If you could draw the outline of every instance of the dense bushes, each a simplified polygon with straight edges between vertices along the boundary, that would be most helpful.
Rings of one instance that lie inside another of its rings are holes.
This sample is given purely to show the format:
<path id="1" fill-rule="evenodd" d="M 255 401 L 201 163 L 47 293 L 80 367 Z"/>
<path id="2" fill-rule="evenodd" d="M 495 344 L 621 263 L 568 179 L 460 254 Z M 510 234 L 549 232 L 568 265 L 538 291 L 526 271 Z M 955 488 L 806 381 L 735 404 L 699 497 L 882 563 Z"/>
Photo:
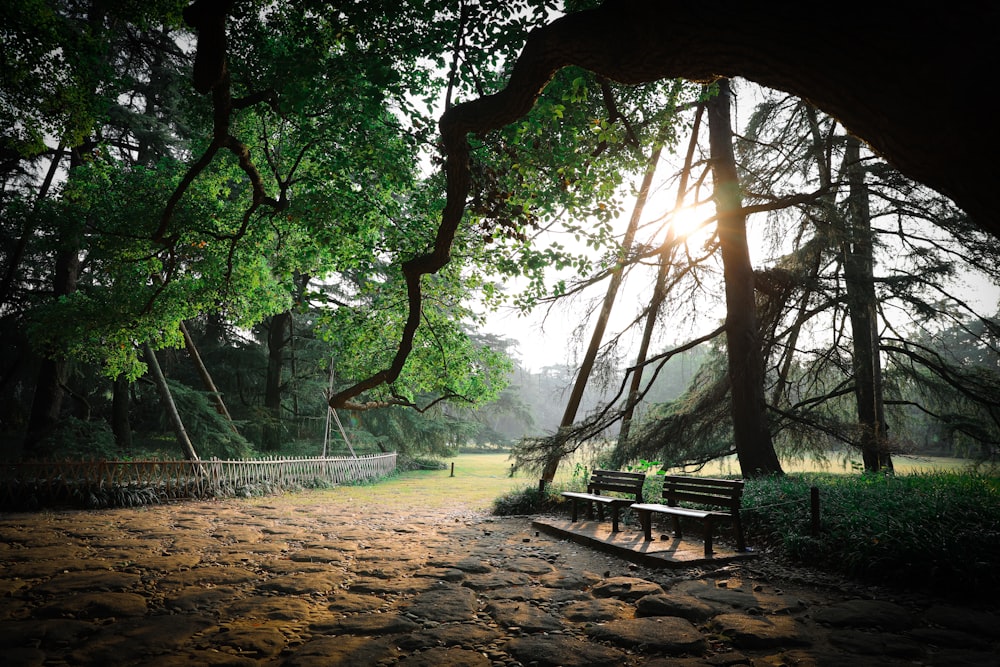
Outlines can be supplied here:
<path id="1" fill-rule="evenodd" d="M 778 548 L 794 560 L 876 583 L 964 595 L 987 596 L 1000 592 L 1000 573 L 994 565 L 1000 545 L 1000 478 L 972 473 L 937 473 L 899 476 L 802 474 L 748 481 L 744 501 L 747 538 L 754 546 Z M 809 487 L 819 487 L 821 512 L 821 531 L 816 538 L 809 534 Z"/>

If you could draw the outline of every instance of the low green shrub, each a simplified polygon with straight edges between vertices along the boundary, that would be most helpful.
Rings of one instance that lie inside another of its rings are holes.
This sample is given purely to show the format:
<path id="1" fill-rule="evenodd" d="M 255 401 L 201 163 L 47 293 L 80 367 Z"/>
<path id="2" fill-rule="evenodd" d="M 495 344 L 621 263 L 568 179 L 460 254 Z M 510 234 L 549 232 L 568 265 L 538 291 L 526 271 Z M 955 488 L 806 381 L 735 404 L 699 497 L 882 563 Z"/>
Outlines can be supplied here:
<path id="1" fill-rule="evenodd" d="M 438 458 L 415 456 L 411 456 L 403 454 L 397 454 L 397 459 L 396 472 L 406 472 L 416 470 L 445 470 L 448 466 L 446 462 Z"/>
<path id="2" fill-rule="evenodd" d="M 560 494 L 564 487 L 558 485 L 548 484 L 543 492 L 535 484 L 511 490 L 494 499 L 492 506 L 492 514 L 500 516 L 507 516 L 552 513 L 559 511 L 565 500 Z"/>

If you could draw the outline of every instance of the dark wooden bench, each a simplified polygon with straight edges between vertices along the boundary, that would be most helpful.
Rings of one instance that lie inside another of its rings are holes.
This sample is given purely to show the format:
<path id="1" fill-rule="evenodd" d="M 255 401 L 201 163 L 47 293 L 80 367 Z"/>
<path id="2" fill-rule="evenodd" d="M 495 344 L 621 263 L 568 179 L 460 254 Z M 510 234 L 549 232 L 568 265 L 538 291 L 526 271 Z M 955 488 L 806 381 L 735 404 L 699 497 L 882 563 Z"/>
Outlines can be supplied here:
<path id="1" fill-rule="evenodd" d="M 594 470 L 588 483 L 587 492 L 562 492 L 562 496 L 569 498 L 572 503 L 572 521 L 576 522 L 578 518 L 578 503 L 587 502 L 588 518 L 593 518 L 593 506 L 597 504 L 600 520 L 604 519 L 604 506 L 610 507 L 612 516 L 612 532 L 619 532 L 619 516 L 621 508 L 643 502 L 642 488 L 645 481 L 645 473 L 637 472 L 624 472 L 609 470 Z M 611 492 L 628 495 L 629 497 L 602 495 Z"/>
<path id="2" fill-rule="evenodd" d="M 699 520 L 704 523 L 704 552 L 706 557 L 711 557 L 714 523 L 720 519 L 727 519 L 733 522 L 738 551 L 746 551 L 740 515 L 741 500 L 744 484 L 742 480 L 713 479 L 688 476 L 664 476 L 662 497 L 665 504 L 634 504 L 630 507 L 638 514 L 646 542 L 652 540 L 651 529 L 652 517 L 654 513 L 670 514 L 672 518 L 675 537 L 682 538 L 681 518 Z M 707 506 L 711 509 L 697 509 L 680 506 L 681 502 Z"/>

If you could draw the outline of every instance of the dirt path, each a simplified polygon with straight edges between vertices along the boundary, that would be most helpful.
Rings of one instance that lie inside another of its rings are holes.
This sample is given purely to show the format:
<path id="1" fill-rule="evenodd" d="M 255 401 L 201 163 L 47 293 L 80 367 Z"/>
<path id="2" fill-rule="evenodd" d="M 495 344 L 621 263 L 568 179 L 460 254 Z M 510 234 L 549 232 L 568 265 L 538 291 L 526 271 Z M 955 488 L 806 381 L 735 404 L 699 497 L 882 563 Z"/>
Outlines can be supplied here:
<path id="1" fill-rule="evenodd" d="M 651 571 L 532 530 L 530 518 L 497 519 L 465 506 L 428 510 L 394 508 L 377 502 L 338 501 L 336 492 L 306 493 L 260 500 L 181 503 L 137 509 L 0 514 L 0 644 L 4 665 L 397 665 L 527 665 L 811 665 L 874 664 L 998 665 L 1000 617 L 986 610 L 965 608 L 915 596 L 887 596 L 873 589 L 845 588 L 804 571 L 785 571 L 766 561 L 715 570 Z"/>

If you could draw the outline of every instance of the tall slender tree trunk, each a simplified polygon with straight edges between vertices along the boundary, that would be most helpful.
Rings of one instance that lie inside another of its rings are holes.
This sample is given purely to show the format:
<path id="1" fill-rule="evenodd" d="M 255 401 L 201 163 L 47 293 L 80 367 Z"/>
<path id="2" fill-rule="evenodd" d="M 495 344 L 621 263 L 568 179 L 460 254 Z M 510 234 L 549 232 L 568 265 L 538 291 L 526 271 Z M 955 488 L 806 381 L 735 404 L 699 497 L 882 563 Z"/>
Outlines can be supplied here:
<path id="1" fill-rule="evenodd" d="M 854 352 L 852 361 L 863 464 L 867 472 L 893 471 L 893 465 L 887 442 L 877 314 L 877 296 L 875 292 L 873 271 L 874 259 L 869 205 L 864 170 L 860 162 L 860 140 L 848 135 L 844 160 L 849 186 L 846 237 L 841 244 L 846 289 Z"/>
<path id="2" fill-rule="evenodd" d="M 618 442 L 619 449 L 625 447 L 629 436 L 644 372 L 644 367 L 660 310 L 668 292 L 667 280 L 673 260 L 677 239 L 672 226 L 659 252 L 657 276 L 652 297 L 646 315 L 643 333 L 623 412 L 622 421 Z M 677 194 L 674 209 L 675 214 L 681 207 L 685 198 L 702 119 L 705 107 L 700 103 L 697 109 L 683 166 L 677 188 Z"/>
<path id="3" fill-rule="evenodd" d="M 183 336 L 188 353 L 217 412 L 225 418 L 234 433 L 240 434 L 219 391 L 202 359 L 185 323 L 181 321 L 179 326 Z"/>
<path id="4" fill-rule="evenodd" d="M 144 344 L 144 353 L 151 374 L 160 396 L 161 401 L 173 428 L 178 442 L 187 460 L 196 461 L 200 460 L 187 433 L 175 404 L 173 398 L 154 351 L 148 344 Z"/>
<path id="5" fill-rule="evenodd" d="M 268 334 L 268 364 L 265 382 L 265 407 L 270 416 L 264 427 L 264 448 L 271 450 L 280 449 L 283 431 L 282 397 L 287 385 L 283 380 L 286 350 L 293 342 L 293 311 L 289 309 L 271 318 Z M 305 296 L 312 276 L 306 273 L 296 273 L 293 277 L 295 287 L 294 304 L 301 304 Z M 294 380 L 294 347 L 291 359 Z"/>
<path id="6" fill-rule="evenodd" d="M 25 452 L 28 456 L 44 457 L 52 453 L 50 447 L 44 443 L 58 425 L 66 392 L 65 388 L 69 373 L 69 362 L 61 356 L 58 350 L 43 350 L 36 383 L 25 441 Z M 80 254 L 82 221 L 75 221 L 61 230 L 60 247 L 56 254 L 53 276 L 53 295 L 56 300 L 76 291 L 80 268 Z M 70 171 L 82 164 L 81 154 L 78 148 L 71 151 Z"/>
<path id="7" fill-rule="evenodd" d="M 125 375 L 119 375 L 114 381 L 112 391 L 112 404 L 111 425 L 117 447 L 120 452 L 127 453 L 132 449 L 132 431 L 129 417 L 130 395 L 130 383 Z"/>
<path id="8" fill-rule="evenodd" d="M 718 81 L 719 94 L 708 102 L 710 145 L 716 206 L 719 218 L 718 229 L 724 272 L 727 313 L 726 333 L 731 391 L 734 443 L 744 478 L 783 473 L 774 449 L 767 418 L 764 391 L 764 363 L 757 319 L 753 268 L 750 260 L 740 186 L 733 149 L 733 136 L 730 115 L 731 93 L 728 79 Z"/>
<path id="9" fill-rule="evenodd" d="M 268 331 L 268 363 L 265 384 L 264 406 L 269 416 L 264 428 L 264 447 L 268 450 L 277 450 L 281 447 L 282 419 L 281 409 L 282 395 L 282 379 L 284 363 L 284 352 L 288 339 L 286 333 L 290 327 L 292 316 L 291 311 L 285 311 L 272 317 Z"/>
<path id="10" fill-rule="evenodd" d="M 0 304 L 8 302 L 13 295 L 15 279 L 29 243 L 35 232 L 35 226 L 34 222 L 41 206 L 47 196 L 64 155 L 64 148 L 61 143 L 55 151 L 40 187 L 29 217 L 25 222 L 24 227 L 9 260 L 6 272 L 0 285 Z"/>
<path id="11" fill-rule="evenodd" d="M 611 272 L 608 288 L 591 337 L 590 342 L 580 367 L 560 424 L 560 428 L 567 428 L 574 423 L 587 385 L 595 363 L 604 335 L 623 277 L 625 265 L 632 247 L 636 231 L 643 212 L 662 151 L 663 138 L 662 131 L 648 161 L 643 180 L 637 195 L 632 214 L 623 239 L 618 263 Z M 561 458 L 560 452 L 553 452 L 548 457 L 544 466 L 539 484 L 541 490 L 553 480 Z"/>

